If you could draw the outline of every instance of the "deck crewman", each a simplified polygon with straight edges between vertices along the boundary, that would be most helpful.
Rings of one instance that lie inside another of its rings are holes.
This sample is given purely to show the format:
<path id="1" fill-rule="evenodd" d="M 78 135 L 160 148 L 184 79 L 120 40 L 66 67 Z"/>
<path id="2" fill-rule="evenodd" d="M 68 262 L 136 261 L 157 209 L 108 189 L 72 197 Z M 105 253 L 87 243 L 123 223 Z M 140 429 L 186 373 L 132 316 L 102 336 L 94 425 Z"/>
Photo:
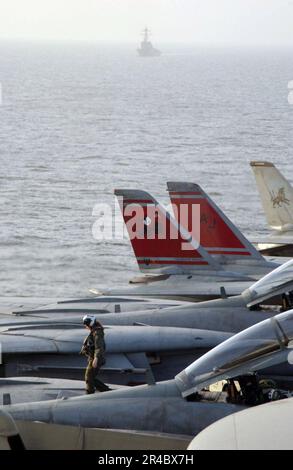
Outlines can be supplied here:
<path id="1" fill-rule="evenodd" d="M 86 392 L 88 394 L 93 394 L 97 389 L 100 393 L 111 389 L 97 378 L 100 369 L 105 363 L 105 350 L 104 329 L 100 322 L 97 321 L 95 315 L 85 315 L 83 318 L 83 323 L 89 331 L 88 335 L 85 339 L 80 354 L 84 355 L 88 358 L 88 363 L 85 374 Z"/>

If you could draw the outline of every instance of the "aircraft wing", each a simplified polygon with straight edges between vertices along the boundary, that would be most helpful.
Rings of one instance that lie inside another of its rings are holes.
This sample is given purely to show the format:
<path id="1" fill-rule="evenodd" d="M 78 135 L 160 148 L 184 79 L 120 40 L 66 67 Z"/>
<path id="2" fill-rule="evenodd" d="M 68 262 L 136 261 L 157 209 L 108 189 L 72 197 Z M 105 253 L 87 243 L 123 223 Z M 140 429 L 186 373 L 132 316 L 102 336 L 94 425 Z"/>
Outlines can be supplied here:
<path id="1" fill-rule="evenodd" d="M 186 328 L 166 327 L 136 326 L 105 326 L 106 351 L 108 358 L 110 354 L 170 351 L 179 350 L 185 350 L 201 348 L 210 348 L 221 342 L 231 336 L 231 333 Z M 84 329 L 70 329 L 66 330 L 58 328 L 48 327 L 41 328 L 39 324 L 37 326 L 5 328 L 0 329 L 0 342 L 2 346 L 2 354 L 6 355 L 13 354 L 50 354 L 54 353 L 67 354 L 78 354 L 85 337 L 85 333 Z"/>
<path id="2" fill-rule="evenodd" d="M 146 375 L 146 381 L 150 384 L 154 384 L 155 380 L 148 361 L 147 357 L 144 352 L 143 353 L 133 354 L 126 354 L 122 353 L 118 354 L 113 354 L 109 353 L 106 360 L 106 364 L 102 366 L 103 372 L 106 372 L 111 375 L 111 373 L 142 375 Z M 73 365 L 66 362 L 57 363 L 54 359 L 52 361 L 49 353 L 45 361 L 40 357 L 39 364 L 37 361 L 33 363 L 18 363 L 17 373 L 21 375 L 38 375 L 48 377 L 59 377 L 76 376 L 77 371 L 80 375 L 84 375 L 85 365 L 85 361 L 77 362 Z"/>
<path id="3" fill-rule="evenodd" d="M 253 279 L 245 281 L 236 281 L 226 280 L 224 277 L 222 280 L 210 278 L 205 280 L 204 276 L 191 276 L 182 275 L 178 276 L 171 276 L 170 280 L 153 283 L 135 284 L 129 287 L 115 288 L 107 290 L 107 292 L 116 295 L 123 293 L 128 296 L 137 295 L 170 299 L 175 299 L 191 301 L 196 301 L 213 299 L 225 296 L 232 296 L 239 295 L 253 283 Z"/>

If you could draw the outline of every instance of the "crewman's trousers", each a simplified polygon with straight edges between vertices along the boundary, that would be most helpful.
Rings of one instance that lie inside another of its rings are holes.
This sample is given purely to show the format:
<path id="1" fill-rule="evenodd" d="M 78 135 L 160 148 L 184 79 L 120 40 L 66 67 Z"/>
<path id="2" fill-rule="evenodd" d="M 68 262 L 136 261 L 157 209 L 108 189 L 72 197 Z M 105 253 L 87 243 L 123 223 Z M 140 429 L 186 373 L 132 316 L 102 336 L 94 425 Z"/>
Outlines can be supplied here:
<path id="1" fill-rule="evenodd" d="M 92 364 L 94 359 L 90 358 L 92 359 L 89 359 L 85 374 L 86 390 L 87 393 L 90 394 L 95 393 L 95 390 L 102 392 L 110 390 L 109 387 L 97 378 L 100 368 L 103 363 L 104 362 L 102 358 L 98 358 L 98 363 L 96 368 L 94 368 Z"/>

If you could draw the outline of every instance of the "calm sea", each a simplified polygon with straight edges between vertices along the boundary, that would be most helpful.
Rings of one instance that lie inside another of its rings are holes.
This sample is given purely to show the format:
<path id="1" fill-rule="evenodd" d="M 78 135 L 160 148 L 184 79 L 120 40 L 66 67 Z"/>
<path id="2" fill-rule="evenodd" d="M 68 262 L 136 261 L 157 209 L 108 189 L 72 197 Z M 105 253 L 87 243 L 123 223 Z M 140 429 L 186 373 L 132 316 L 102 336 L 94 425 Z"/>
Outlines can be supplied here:
<path id="1" fill-rule="evenodd" d="M 118 187 L 143 188 L 151 192 L 164 203 L 168 202 L 165 189 L 167 180 L 187 180 L 200 183 L 230 217 L 246 234 L 267 234 L 266 223 L 248 161 L 260 159 L 273 161 L 292 181 L 293 107 L 288 104 L 288 82 L 293 79 L 293 50 L 215 50 L 173 46 L 161 47 L 163 54 L 160 58 L 141 58 L 136 55 L 136 45 L 123 47 L 97 44 L 37 44 L 0 42 L 0 81 L 2 85 L 2 104 L 0 108 L 0 296 L 78 296 L 87 294 L 87 288 L 123 284 L 138 271 L 128 240 L 97 242 L 91 234 L 95 219 L 91 212 L 96 203 L 114 203 L 113 189 Z"/>

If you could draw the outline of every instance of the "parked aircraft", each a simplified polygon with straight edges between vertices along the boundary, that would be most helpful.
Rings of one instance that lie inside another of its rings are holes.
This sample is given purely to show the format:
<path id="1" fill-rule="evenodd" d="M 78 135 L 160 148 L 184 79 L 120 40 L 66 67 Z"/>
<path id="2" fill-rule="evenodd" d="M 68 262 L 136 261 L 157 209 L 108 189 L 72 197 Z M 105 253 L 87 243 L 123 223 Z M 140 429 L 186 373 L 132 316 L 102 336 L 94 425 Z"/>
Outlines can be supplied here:
<path id="1" fill-rule="evenodd" d="M 260 304 L 282 295 L 283 307 L 289 309 L 292 305 L 291 292 L 293 288 L 293 259 L 252 285 L 239 296 L 198 303 L 184 303 L 171 307 L 136 312 L 96 313 L 96 318 L 104 324 L 110 341 L 107 348 L 108 358 L 104 373 L 107 381 L 114 381 L 113 376 L 118 373 L 118 382 L 129 380 L 129 373 L 134 377 L 146 372 L 150 365 L 156 377 L 172 373 L 170 368 L 166 368 L 166 360 L 178 368 L 193 355 L 203 353 L 205 348 L 211 347 L 227 335 L 235 333 L 276 314 L 280 310 L 280 306 L 260 308 Z M 29 375 L 35 370 L 35 373 L 71 377 L 80 376 L 85 362 L 77 356 L 85 332 L 80 328 L 81 314 L 78 302 L 69 301 L 68 305 L 64 302 L 51 306 L 46 310 L 45 305 L 40 309 L 21 311 L 0 316 L 0 337 L 4 357 L 3 374 L 12 375 L 19 373 Z M 197 343 L 184 341 L 184 333 L 188 337 L 196 332 Z M 158 337 L 159 333 L 168 343 L 168 349 Z M 135 326 L 127 330 L 126 326 Z M 174 350 L 171 355 L 167 350 Z M 194 351 L 195 346 L 199 351 Z M 19 351 L 17 356 L 16 347 Z"/>
<path id="2" fill-rule="evenodd" d="M 202 389 L 219 380 L 227 380 L 253 373 L 269 366 L 275 366 L 282 363 L 292 363 L 293 345 L 293 311 L 291 310 L 264 321 L 230 338 L 195 361 L 171 380 L 151 385 L 145 385 L 93 395 L 44 402 L 5 406 L 5 410 L 15 419 L 111 429 L 125 429 L 151 431 L 190 435 L 195 435 L 210 424 L 219 419 L 242 409 L 249 405 L 234 404 L 225 400 L 230 396 L 225 392 L 212 395 Z"/>
<path id="3" fill-rule="evenodd" d="M 108 326 L 113 325 L 129 326 L 134 325 L 201 329 L 228 332 L 238 332 L 279 312 L 281 308 L 285 310 L 292 308 L 293 304 L 291 292 L 293 288 L 293 259 L 275 269 L 258 281 L 254 283 L 239 296 L 229 297 L 197 303 L 189 302 L 177 302 L 172 306 L 166 307 L 158 301 L 159 308 L 125 312 L 110 313 L 101 313 L 100 309 L 95 310 L 96 302 L 90 303 L 92 312 L 99 321 Z M 84 299 L 76 299 L 54 304 L 44 305 L 27 310 L 9 310 L 6 304 L 6 314 L 0 314 L 0 327 L 13 328 L 22 326 L 40 328 L 57 327 L 66 323 L 67 327 L 80 327 L 83 309 Z M 115 297 L 100 298 L 110 304 L 123 300 Z M 134 304 L 140 306 L 140 299 L 143 304 L 143 299 L 133 298 Z"/>
<path id="4" fill-rule="evenodd" d="M 213 256 L 180 224 L 147 192 L 139 190 L 122 190 L 115 190 L 115 195 L 119 198 L 120 206 L 138 264 L 141 271 L 151 273 L 151 276 L 145 276 L 131 280 L 131 287 L 111 288 L 103 293 L 114 295 L 135 295 L 184 300 L 198 300 L 216 298 L 220 297 L 224 288 L 228 296 L 240 294 L 254 280 L 275 268 L 278 264 L 266 260 L 247 242 L 239 252 L 249 254 L 250 264 L 233 259 L 233 266 L 223 262 L 223 253 L 221 259 L 216 259 L 214 250 Z M 239 232 L 239 238 L 244 239 Z M 231 234 L 233 229 L 229 228 Z M 229 268 L 233 267 L 234 271 Z"/>
<path id="5" fill-rule="evenodd" d="M 283 296 L 283 308 L 290 308 L 292 304 L 291 292 L 293 288 L 293 259 L 255 283 L 239 296 L 199 303 L 185 303 L 170 307 L 144 311 L 96 314 L 97 319 L 103 323 L 106 329 L 107 347 L 107 362 L 102 371 L 104 382 L 125 384 L 151 381 L 170 378 L 185 365 L 227 337 L 267 318 L 274 316 L 280 307 L 260 310 L 259 304 L 277 296 Z M 43 305 L 41 309 L 4 314 L 0 318 L 0 338 L 3 356 L 2 375 L 8 376 L 23 375 L 35 375 L 72 378 L 82 378 L 86 361 L 78 355 L 85 332 L 80 328 L 81 318 L 79 303 L 70 301 L 66 309 L 66 303 L 50 305 L 47 311 Z"/>
<path id="6" fill-rule="evenodd" d="M 153 383 L 157 380 L 163 380 L 168 379 L 193 360 L 231 335 L 231 333 L 184 328 L 141 326 L 105 326 L 106 356 L 106 363 L 101 370 L 100 375 L 102 381 L 117 384 Z M 86 365 L 86 360 L 84 356 L 79 355 L 86 334 L 85 329 L 67 322 L 42 324 L 37 321 L 30 324 L 13 325 L 0 328 L 0 342 L 2 350 L 2 363 L 0 367 L 1 375 L 7 377 L 22 375 L 34 376 L 33 375 L 63 378 L 83 379 Z"/>

